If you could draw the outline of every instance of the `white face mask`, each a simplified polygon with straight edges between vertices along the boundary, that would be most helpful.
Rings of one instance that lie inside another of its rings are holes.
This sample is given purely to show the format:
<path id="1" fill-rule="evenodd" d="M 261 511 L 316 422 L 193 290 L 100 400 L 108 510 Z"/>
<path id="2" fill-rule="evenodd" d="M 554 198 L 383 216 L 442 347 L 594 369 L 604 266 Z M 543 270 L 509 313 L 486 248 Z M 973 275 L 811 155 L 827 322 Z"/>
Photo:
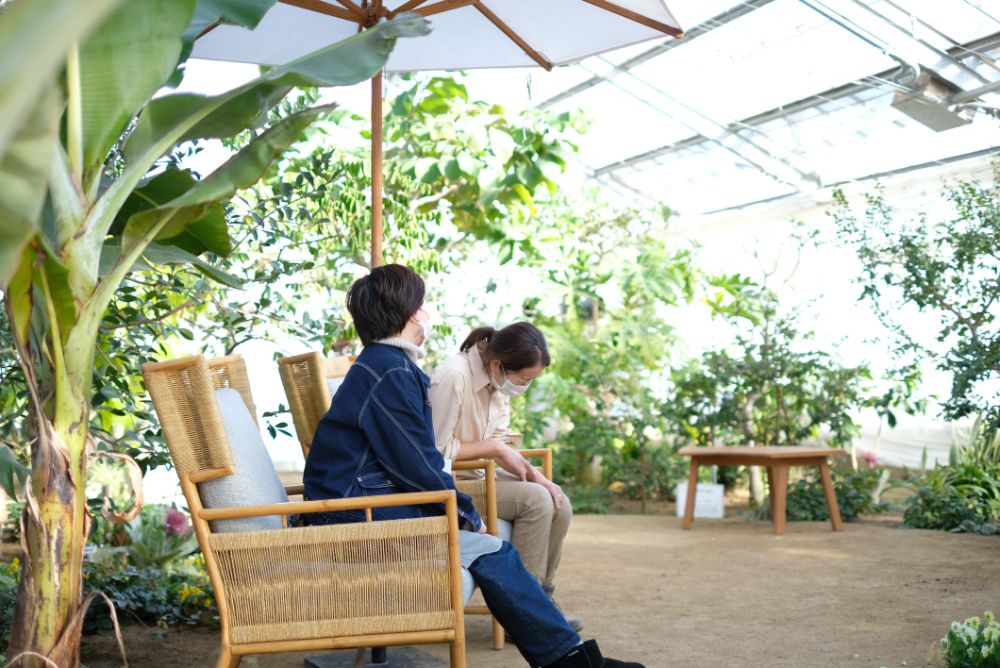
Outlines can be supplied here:
<path id="1" fill-rule="evenodd" d="M 421 345 L 425 344 L 432 334 L 433 326 L 428 316 L 425 311 L 426 319 L 422 322 L 418 320 L 417 321 L 414 315 L 414 322 L 421 328 L 423 339 Z"/>
<path id="2" fill-rule="evenodd" d="M 501 366 L 501 371 L 504 375 L 504 381 L 502 385 L 495 380 L 491 379 L 494 386 L 499 393 L 508 397 L 514 397 L 522 395 L 526 392 L 530 384 L 526 385 L 518 385 L 511 382 L 506 373 Z"/>
<path id="3" fill-rule="evenodd" d="M 431 336 L 433 329 L 433 325 L 428 321 L 426 322 L 418 322 L 417 324 L 421 327 L 423 338 L 423 343 L 425 343 Z"/>

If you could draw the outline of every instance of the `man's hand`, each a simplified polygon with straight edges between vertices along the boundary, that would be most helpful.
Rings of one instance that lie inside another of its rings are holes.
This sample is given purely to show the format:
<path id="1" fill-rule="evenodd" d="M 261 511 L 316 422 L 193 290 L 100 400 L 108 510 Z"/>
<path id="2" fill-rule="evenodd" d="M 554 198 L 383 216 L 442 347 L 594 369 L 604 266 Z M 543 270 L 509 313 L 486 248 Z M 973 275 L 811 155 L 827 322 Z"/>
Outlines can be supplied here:
<path id="1" fill-rule="evenodd" d="M 498 446 L 496 451 L 495 460 L 502 468 L 516 477 L 523 481 L 527 480 L 532 468 L 531 464 L 516 450 L 506 445 L 505 443 L 498 441 Z"/>

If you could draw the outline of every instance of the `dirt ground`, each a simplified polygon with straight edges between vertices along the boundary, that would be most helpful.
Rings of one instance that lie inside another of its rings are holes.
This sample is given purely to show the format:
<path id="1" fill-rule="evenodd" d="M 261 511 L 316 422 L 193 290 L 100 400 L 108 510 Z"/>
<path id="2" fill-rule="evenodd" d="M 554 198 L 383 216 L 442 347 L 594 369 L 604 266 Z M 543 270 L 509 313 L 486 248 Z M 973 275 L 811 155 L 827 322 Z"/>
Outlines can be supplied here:
<path id="1" fill-rule="evenodd" d="M 1000 542 L 998 538 L 901 529 L 896 520 L 879 519 L 846 525 L 843 533 L 832 533 L 828 524 L 790 522 L 785 536 L 775 536 L 767 522 L 748 522 L 739 517 L 697 521 L 690 531 L 681 530 L 680 520 L 665 514 L 576 516 L 567 541 L 556 594 L 564 610 L 585 620 L 584 638 L 596 637 L 609 656 L 644 662 L 647 668 L 757 666 L 908 666 L 941 665 L 936 645 L 951 621 L 993 610 L 1000 612 Z M 129 665 L 135 668 L 175 668 L 214 665 L 218 646 L 218 631 L 177 628 L 161 639 L 153 630 L 131 625 L 125 633 Z M 481 615 L 467 618 L 468 664 L 473 668 L 495 668 L 526 665 L 512 645 L 499 652 L 491 650 L 488 620 Z M 110 638 L 86 638 L 82 662 L 91 668 L 121 666 Z M 241 666 L 300 667 L 309 654 L 247 656 Z M 428 646 L 423 649 L 445 659 L 446 646 Z"/>

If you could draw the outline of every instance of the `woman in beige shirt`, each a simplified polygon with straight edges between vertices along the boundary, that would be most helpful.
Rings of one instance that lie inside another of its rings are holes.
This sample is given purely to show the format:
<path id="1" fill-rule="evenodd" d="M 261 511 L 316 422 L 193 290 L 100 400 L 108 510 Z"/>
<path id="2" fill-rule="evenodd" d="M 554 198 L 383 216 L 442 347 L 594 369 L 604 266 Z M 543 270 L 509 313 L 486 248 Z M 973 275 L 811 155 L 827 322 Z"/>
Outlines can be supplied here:
<path id="1" fill-rule="evenodd" d="M 572 517 L 572 507 L 558 485 L 547 479 L 518 452 L 510 429 L 510 397 L 521 395 L 551 362 L 542 332 L 529 323 L 516 323 L 499 330 L 484 326 L 474 330 L 460 347 L 460 352 L 444 361 L 432 371 L 429 395 L 437 447 L 447 460 L 492 459 L 503 469 L 498 475 L 496 487 L 498 516 L 513 523 L 511 542 L 518 550 L 528 570 L 536 576 L 550 596 L 554 589 L 554 577 L 561 557 L 562 545 Z M 576 627 L 582 626 L 577 619 L 568 619 Z"/>

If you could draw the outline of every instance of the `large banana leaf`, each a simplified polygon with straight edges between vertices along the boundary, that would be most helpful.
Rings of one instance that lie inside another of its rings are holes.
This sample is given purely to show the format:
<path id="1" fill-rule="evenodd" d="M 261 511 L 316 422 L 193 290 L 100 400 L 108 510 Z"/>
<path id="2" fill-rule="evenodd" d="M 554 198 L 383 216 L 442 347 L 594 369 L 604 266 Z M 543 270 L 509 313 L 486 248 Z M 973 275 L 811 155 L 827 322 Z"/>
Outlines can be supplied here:
<path id="1" fill-rule="evenodd" d="M 251 29 L 255 28 L 259 22 L 271 7 L 275 4 L 276 0 L 199 0 L 197 6 L 194 17 L 184 36 L 185 45 L 189 45 L 206 29 L 216 23 L 223 23 L 242 26 Z"/>
<path id="2" fill-rule="evenodd" d="M 0 486 L 11 499 L 17 499 L 16 491 L 22 487 L 25 481 L 30 474 L 30 470 L 19 462 L 15 454 L 5 445 L 0 444 Z"/>
<path id="3" fill-rule="evenodd" d="M 152 230 L 156 229 L 155 239 L 169 239 L 178 235 L 192 222 L 200 218 L 208 208 L 231 199 L 239 189 L 248 187 L 257 182 L 275 160 L 279 158 L 287 148 L 297 141 L 308 126 L 320 115 L 333 109 L 333 106 L 317 106 L 295 114 L 281 120 L 245 147 L 214 172 L 196 183 L 181 196 L 162 206 L 139 212 L 130 217 L 123 234 L 123 246 L 127 249 Z"/>
<path id="4" fill-rule="evenodd" d="M 10 144 L 6 153 L 0 156 L 0 287 L 6 286 L 18 264 L 18 257 L 24 246 L 37 231 L 37 223 L 44 200 L 53 157 L 57 146 L 58 113 L 60 99 L 57 91 L 53 87 L 39 101 L 34 113 L 30 115 Z"/>
<path id="5" fill-rule="evenodd" d="M 122 244 L 124 261 L 152 239 L 172 239 L 186 231 L 189 224 L 203 217 L 209 209 L 231 199 L 238 190 L 253 185 L 284 152 L 301 137 L 306 128 L 320 115 L 331 110 L 333 106 L 317 106 L 292 115 L 280 121 L 250 143 L 215 171 L 193 185 L 182 195 L 164 205 L 133 214 L 124 228 Z M 127 266 L 118 269 L 128 271 Z"/>
<path id="6" fill-rule="evenodd" d="M 429 31 L 428 22 L 414 13 L 403 15 L 290 63 L 273 69 L 256 80 L 222 95 L 209 97 L 185 94 L 169 95 L 154 100 L 147 105 L 125 146 L 126 171 L 101 197 L 90 212 L 85 226 L 91 235 L 103 239 L 118 211 L 152 165 L 179 142 L 197 138 L 233 136 L 247 128 L 248 120 L 259 117 L 278 101 L 291 85 L 323 86 L 351 85 L 367 79 L 383 67 L 397 37 L 423 35 Z M 189 223 L 196 219 L 188 217 L 196 211 L 190 210 L 182 215 Z M 176 234 L 181 233 L 176 224 L 169 228 Z"/>
<path id="7" fill-rule="evenodd" d="M 128 0 L 105 20 L 82 45 L 80 51 L 80 84 L 82 104 L 83 152 L 84 173 L 88 179 L 97 176 L 110 150 L 125 130 L 136 112 L 161 88 L 176 68 L 182 49 L 182 33 L 190 23 L 195 9 L 195 0 Z"/>
<path id="8" fill-rule="evenodd" d="M 19 130 L 22 123 L 35 106 L 42 91 L 52 86 L 55 75 L 64 63 L 68 49 L 103 19 L 122 0 L 18 0 L 4 7 L 0 15 L 0 120 L 0 158 L 5 154 L 8 144 Z"/>
<path id="9" fill-rule="evenodd" d="M 126 160 L 139 160 L 166 135 L 177 136 L 176 142 L 200 138 L 222 138 L 240 133 L 265 111 L 276 104 L 292 86 L 322 87 L 351 85 L 368 79 L 384 66 L 397 38 L 427 35 L 430 27 L 426 20 L 415 14 L 402 14 L 396 18 L 284 65 L 276 67 L 246 85 L 220 96 L 210 97 L 186 94 L 170 95 L 151 101 L 125 146 Z M 200 113 L 205 115 L 179 134 L 175 134 L 178 128 Z M 169 147 L 155 156 L 160 157 Z"/>
<path id="10" fill-rule="evenodd" d="M 147 246 L 140 258 L 127 271 L 151 270 L 154 266 L 170 264 L 191 265 L 197 268 L 201 273 L 218 282 L 233 288 L 243 287 L 240 279 L 195 255 L 175 246 L 162 244 L 154 242 Z M 104 275 L 113 269 L 121 257 L 122 253 L 121 239 L 108 241 L 102 248 L 100 264 L 100 274 Z"/>
<path id="11" fill-rule="evenodd" d="M 128 220 L 137 213 L 158 207 L 180 197 L 196 184 L 197 180 L 191 171 L 171 165 L 132 193 L 118 214 L 110 232 L 112 236 L 120 236 Z M 231 247 L 224 207 L 221 203 L 212 207 L 199 219 L 189 224 L 183 233 L 171 239 L 171 243 L 195 255 L 208 251 L 225 257 L 231 252 Z"/>

